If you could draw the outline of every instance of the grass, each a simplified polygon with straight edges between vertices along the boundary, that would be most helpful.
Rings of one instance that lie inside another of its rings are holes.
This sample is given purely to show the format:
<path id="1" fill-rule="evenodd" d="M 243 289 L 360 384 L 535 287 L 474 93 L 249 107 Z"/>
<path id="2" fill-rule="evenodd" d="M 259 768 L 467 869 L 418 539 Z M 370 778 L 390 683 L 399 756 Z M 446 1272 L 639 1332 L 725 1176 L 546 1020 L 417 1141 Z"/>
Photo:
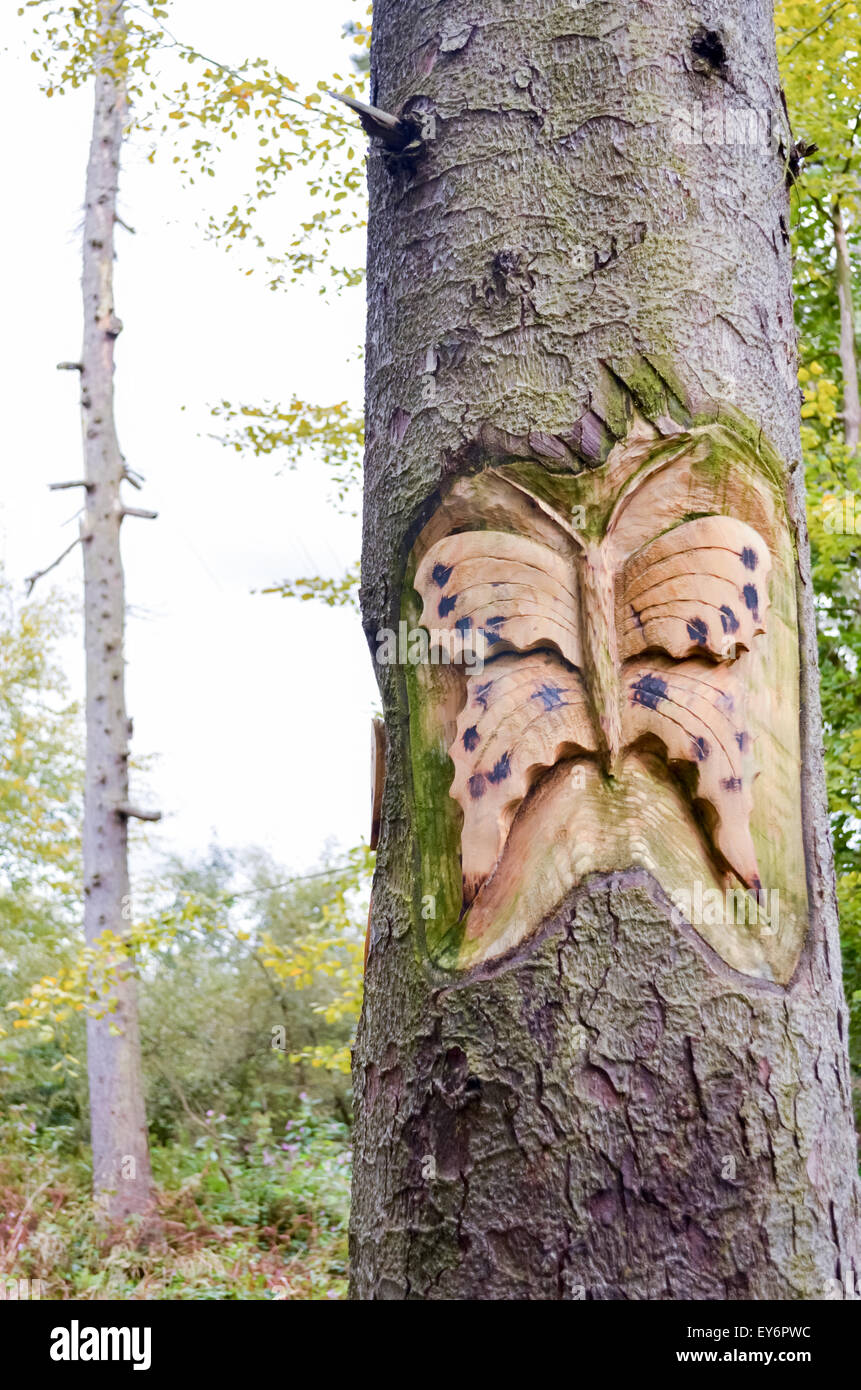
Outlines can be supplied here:
<path id="1" fill-rule="evenodd" d="M 300 1112 L 278 1133 L 270 1115 L 256 1113 L 232 1130 L 224 1116 L 207 1115 L 211 1131 L 196 1141 L 155 1148 L 152 1154 L 159 1218 L 155 1232 L 145 1237 L 131 1225 L 109 1241 L 98 1239 L 90 1195 L 88 1153 L 74 1144 L 70 1132 L 56 1127 L 39 1132 L 22 1107 L 14 1109 L 0 1123 L 0 1279 L 41 1279 L 43 1299 L 303 1300 L 341 1299 L 346 1296 L 350 1161 L 349 1136 L 345 1124 L 320 1116 L 314 1103 L 304 1098 Z"/>

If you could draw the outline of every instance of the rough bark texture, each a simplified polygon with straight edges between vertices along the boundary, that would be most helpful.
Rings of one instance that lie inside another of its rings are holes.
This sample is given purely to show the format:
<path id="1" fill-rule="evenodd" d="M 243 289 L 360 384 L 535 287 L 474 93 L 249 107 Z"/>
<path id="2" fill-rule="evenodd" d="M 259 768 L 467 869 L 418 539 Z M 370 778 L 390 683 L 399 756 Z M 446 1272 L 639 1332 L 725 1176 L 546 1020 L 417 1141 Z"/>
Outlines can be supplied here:
<path id="1" fill-rule="evenodd" d="M 411 781 L 404 670 L 378 666 L 387 726 L 388 758 L 365 1005 L 353 1064 L 357 1118 L 351 1266 L 354 1298 L 483 1299 L 816 1299 L 857 1268 L 857 1184 L 831 852 L 824 792 L 814 624 L 805 533 L 784 169 L 789 138 L 780 97 L 770 0 L 590 0 L 584 4 L 496 0 L 427 7 L 416 0 L 376 0 L 371 101 L 393 113 L 435 114 L 435 135 L 420 158 L 403 165 L 372 145 L 370 160 L 367 483 L 363 567 L 363 615 L 372 651 L 379 627 L 398 627 L 407 554 L 449 474 L 520 456 L 575 470 L 598 465 L 629 425 L 618 409 L 629 390 L 641 413 L 660 421 L 670 397 L 705 415 L 723 398 L 756 423 L 783 459 L 798 563 L 804 827 L 811 922 L 799 969 L 786 989 L 737 974 L 673 916 L 654 879 L 627 867 L 583 884 L 530 942 L 492 968 L 452 976 L 428 964 L 416 884 L 423 847 Z M 680 114 L 709 111 L 766 111 L 779 136 L 775 140 L 675 139 Z"/>
<path id="2" fill-rule="evenodd" d="M 84 553 L 87 753 L 83 844 L 86 940 L 94 944 L 106 929 L 119 936 L 126 930 L 129 899 L 127 816 L 119 808 L 128 806 L 129 722 L 125 708 L 123 651 L 125 606 L 120 540 L 124 465 L 116 434 L 113 403 L 114 344 L 122 326 L 115 312 L 113 296 L 114 234 L 120 152 L 127 107 L 123 80 L 113 75 L 117 46 L 122 40 L 122 6 L 106 2 L 101 6 L 102 68 L 95 77 L 95 110 L 87 175 L 83 272 L 84 336 L 81 373 L 83 433 L 87 504 L 81 530 Z M 111 1221 L 148 1210 L 151 1200 L 151 1176 L 144 1107 L 135 977 L 131 975 L 117 986 L 117 1011 L 102 1020 L 88 1019 L 88 1061 L 94 1192 L 105 1216 Z"/>

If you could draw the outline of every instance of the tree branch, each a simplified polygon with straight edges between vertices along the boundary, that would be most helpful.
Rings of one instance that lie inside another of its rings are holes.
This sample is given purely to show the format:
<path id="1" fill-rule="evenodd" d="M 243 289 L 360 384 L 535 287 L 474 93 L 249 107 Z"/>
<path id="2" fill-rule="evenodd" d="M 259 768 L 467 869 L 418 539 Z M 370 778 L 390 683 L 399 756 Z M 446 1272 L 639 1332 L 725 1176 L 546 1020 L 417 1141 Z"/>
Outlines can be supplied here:
<path id="1" fill-rule="evenodd" d="M 149 811 L 138 808 L 128 803 L 122 803 L 117 806 L 117 814 L 127 819 L 134 818 L 142 821 L 157 822 L 161 820 L 163 814 L 159 811 Z"/>
<path id="2" fill-rule="evenodd" d="M 78 536 L 51 564 L 44 569 L 36 572 L 26 578 L 27 592 L 27 598 L 31 595 L 36 583 L 42 578 L 58 566 L 62 561 L 74 548 L 81 541 L 82 537 Z"/>
<path id="3" fill-rule="evenodd" d="M 828 9 L 818 22 L 804 33 L 793 43 L 784 56 L 784 60 L 790 56 L 800 44 L 815 33 L 830 21 L 843 7 L 844 9 L 849 0 L 840 0 L 840 2 Z"/>

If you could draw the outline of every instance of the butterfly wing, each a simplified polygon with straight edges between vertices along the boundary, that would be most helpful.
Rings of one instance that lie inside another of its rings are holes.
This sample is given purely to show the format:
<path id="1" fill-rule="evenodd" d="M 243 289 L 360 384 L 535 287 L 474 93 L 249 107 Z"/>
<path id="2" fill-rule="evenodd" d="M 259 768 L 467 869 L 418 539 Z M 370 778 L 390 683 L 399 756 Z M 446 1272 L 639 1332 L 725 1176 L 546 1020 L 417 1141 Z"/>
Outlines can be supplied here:
<path id="1" fill-rule="evenodd" d="M 413 582 L 423 601 L 421 622 L 438 644 L 453 633 L 472 640 L 475 655 L 488 662 L 483 671 L 466 677 L 466 700 L 449 753 L 456 768 L 451 793 L 462 809 L 464 821 L 461 842 L 464 903 L 470 903 L 499 860 L 515 813 L 539 775 L 570 751 L 593 751 L 596 741 L 580 667 L 582 663 L 580 608 L 577 594 L 576 541 L 563 537 L 557 549 L 534 536 L 495 529 L 458 531 L 434 542 L 423 556 Z M 509 488 L 513 525 L 525 503 L 519 492 Z"/>
<path id="2" fill-rule="evenodd" d="M 467 531 L 446 537 L 432 545 L 418 567 L 415 585 L 423 600 L 421 623 L 430 634 L 455 633 L 474 642 L 473 650 L 482 658 L 509 650 L 527 651 L 540 645 L 553 647 L 573 665 L 579 666 L 581 657 L 577 599 L 572 587 L 576 579 L 569 559 L 536 540 L 502 531 Z"/>
<path id="3" fill-rule="evenodd" d="M 757 858 L 749 827 L 753 804 L 752 785 L 755 774 L 750 737 L 744 722 L 744 683 L 739 663 L 716 664 L 701 658 L 678 662 L 665 656 L 656 655 L 629 663 L 625 670 L 623 728 L 627 745 L 650 735 L 662 742 L 669 761 L 687 764 L 697 772 L 695 796 L 711 809 L 713 843 L 741 880 L 754 890 L 760 887 Z"/>
<path id="4" fill-rule="evenodd" d="M 722 660 L 738 649 L 749 649 L 756 634 L 764 632 L 768 605 L 767 581 L 771 566 L 771 556 L 763 538 L 747 524 L 726 516 L 709 516 L 683 523 L 664 532 L 629 556 L 618 572 L 616 591 L 616 620 L 620 654 L 623 660 L 656 648 L 680 660 L 698 653 Z"/>
<path id="5" fill-rule="evenodd" d="M 551 652 L 503 655 L 488 664 L 484 671 L 467 679 L 467 700 L 458 721 L 456 739 L 449 752 L 456 769 L 451 792 L 463 810 L 462 859 L 464 902 L 468 904 L 492 872 L 502 852 L 515 813 L 541 773 L 564 757 L 582 751 L 594 751 L 597 746 L 582 677 Z"/>

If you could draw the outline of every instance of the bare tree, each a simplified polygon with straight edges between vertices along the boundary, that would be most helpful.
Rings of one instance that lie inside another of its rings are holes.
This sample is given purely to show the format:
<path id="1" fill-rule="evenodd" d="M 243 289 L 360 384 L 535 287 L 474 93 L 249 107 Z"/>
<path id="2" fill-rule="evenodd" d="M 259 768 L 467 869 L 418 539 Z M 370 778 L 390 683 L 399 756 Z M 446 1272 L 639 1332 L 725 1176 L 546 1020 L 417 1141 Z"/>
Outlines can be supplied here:
<path id="1" fill-rule="evenodd" d="M 840 320 L 840 342 L 839 349 L 843 382 L 843 415 L 845 443 L 851 452 L 857 451 L 861 434 L 861 397 L 859 393 L 858 366 L 855 342 L 855 320 L 851 266 L 843 213 L 839 199 L 835 199 L 832 209 L 832 223 L 835 251 L 835 270 Z"/>
<path id="2" fill-rule="evenodd" d="M 54 484 L 55 488 L 82 487 L 86 501 L 78 538 L 83 548 L 86 675 L 86 772 L 83 841 L 85 938 L 94 947 L 109 933 L 119 939 L 127 934 L 131 917 L 128 856 L 128 819 L 158 820 L 159 813 L 137 809 L 129 802 L 129 747 L 131 724 L 126 712 L 124 657 L 125 602 L 120 533 L 125 516 L 152 518 L 154 513 L 125 504 L 120 490 L 123 482 L 139 486 L 119 448 L 114 411 L 114 350 L 122 325 L 115 311 L 113 285 L 120 157 L 128 108 L 126 88 L 127 36 L 122 2 L 100 0 L 93 51 L 94 113 L 86 181 L 82 277 L 84 336 L 80 362 L 58 364 L 80 373 L 84 479 Z M 136 984 L 133 963 L 120 948 L 119 980 L 111 993 L 116 1005 L 104 1016 L 87 1019 L 89 1091 L 94 1193 L 101 1216 L 110 1223 L 151 1211 L 153 1196 L 142 1079 Z M 30 588 L 48 570 L 30 576 Z"/>

